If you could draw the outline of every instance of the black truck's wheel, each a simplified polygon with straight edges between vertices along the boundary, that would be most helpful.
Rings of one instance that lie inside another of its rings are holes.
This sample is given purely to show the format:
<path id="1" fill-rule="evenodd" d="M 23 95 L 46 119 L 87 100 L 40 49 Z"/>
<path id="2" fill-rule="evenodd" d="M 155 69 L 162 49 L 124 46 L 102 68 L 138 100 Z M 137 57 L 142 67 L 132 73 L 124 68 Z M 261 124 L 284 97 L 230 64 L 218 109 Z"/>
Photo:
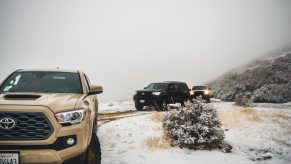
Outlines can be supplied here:
<path id="1" fill-rule="evenodd" d="M 142 108 L 145 107 L 141 104 L 136 102 L 135 104 L 135 108 L 139 111 L 144 109 Z"/>
<path id="2" fill-rule="evenodd" d="M 210 97 L 208 97 L 204 100 L 206 100 L 206 103 L 210 103 Z"/>
<path id="3" fill-rule="evenodd" d="M 156 104 L 158 105 L 154 108 L 158 111 L 165 111 L 168 109 L 167 105 L 168 105 L 166 100 L 162 100 L 162 101 Z"/>

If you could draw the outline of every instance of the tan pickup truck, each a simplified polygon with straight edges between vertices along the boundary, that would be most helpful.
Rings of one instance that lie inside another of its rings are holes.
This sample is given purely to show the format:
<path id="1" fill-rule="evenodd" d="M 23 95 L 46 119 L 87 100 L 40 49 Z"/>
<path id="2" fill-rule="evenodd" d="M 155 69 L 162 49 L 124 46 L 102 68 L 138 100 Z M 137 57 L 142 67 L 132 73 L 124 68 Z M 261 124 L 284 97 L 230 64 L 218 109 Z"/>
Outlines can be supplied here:
<path id="1" fill-rule="evenodd" d="M 100 86 L 91 85 L 87 76 L 82 71 L 72 71 L 55 69 L 57 70 L 18 70 L 9 75 L 0 86 L 0 164 L 20 164 L 32 163 L 37 164 L 55 164 L 66 163 L 70 164 L 79 163 L 77 164 L 90 163 L 99 164 L 101 160 L 101 153 L 99 140 L 96 134 L 97 128 L 97 123 L 98 101 L 96 94 L 102 93 L 104 89 Z"/>

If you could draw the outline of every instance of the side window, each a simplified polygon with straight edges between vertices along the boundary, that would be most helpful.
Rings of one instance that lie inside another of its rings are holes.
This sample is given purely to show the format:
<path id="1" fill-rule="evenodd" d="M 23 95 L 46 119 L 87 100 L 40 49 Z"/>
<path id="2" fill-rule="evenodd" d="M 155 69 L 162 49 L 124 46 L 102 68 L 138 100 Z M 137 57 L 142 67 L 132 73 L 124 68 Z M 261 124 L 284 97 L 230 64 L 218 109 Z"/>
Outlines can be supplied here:
<path id="1" fill-rule="evenodd" d="M 182 84 L 177 84 L 179 90 L 189 90 L 188 86 L 186 84 L 180 83 Z"/>
<path id="2" fill-rule="evenodd" d="M 176 90 L 177 88 L 175 84 L 170 84 L 169 86 L 169 90 Z"/>
<path id="3" fill-rule="evenodd" d="M 89 80 L 86 74 L 84 74 L 84 76 L 86 80 L 86 86 L 88 93 L 90 90 L 90 85 L 91 85 Z"/>

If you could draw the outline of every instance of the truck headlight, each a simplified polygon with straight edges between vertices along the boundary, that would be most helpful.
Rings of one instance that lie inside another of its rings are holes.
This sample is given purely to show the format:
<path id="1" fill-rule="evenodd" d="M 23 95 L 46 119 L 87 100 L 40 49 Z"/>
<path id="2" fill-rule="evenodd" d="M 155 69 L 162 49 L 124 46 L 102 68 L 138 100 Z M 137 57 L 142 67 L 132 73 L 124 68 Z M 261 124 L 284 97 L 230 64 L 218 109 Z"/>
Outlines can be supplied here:
<path id="1" fill-rule="evenodd" d="M 194 95 L 194 91 L 190 91 L 190 94 L 191 96 Z"/>
<path id="2" fill-rule="evenodd" d="M 208 95 L 210 93 L 209 90 L 205 90 L 204 93 L 206 95 Z"/>
<path id="3" fill-rule="evenodd" d="M 152 95 L 159 96 L 161 93 L 162 92 L 153 92 Z"/>
<path id="4" fill-rule="evenodd" d="M 84 120 L 86 112 L 84 109 L 79 109 L 81 110 L 78 110 L 66 112 L 59 113 L 55 114 L 55 116 L 60 124 L 64 124 L 68 123 L 72 124 L 76 124 L 80 123 Z"/>

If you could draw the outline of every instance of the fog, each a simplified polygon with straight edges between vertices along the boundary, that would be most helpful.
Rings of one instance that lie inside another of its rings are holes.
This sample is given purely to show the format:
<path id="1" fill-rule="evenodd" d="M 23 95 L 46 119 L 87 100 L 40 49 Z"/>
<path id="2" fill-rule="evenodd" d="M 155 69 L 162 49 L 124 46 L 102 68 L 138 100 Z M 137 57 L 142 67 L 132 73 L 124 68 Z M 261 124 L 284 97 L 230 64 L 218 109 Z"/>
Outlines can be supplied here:
<path id="1" fill-rule="evenodd" d="M 82 0 L 78 1 L 72 0 L 45 0 L 41 1 L 35 0 L 18 1 L 14 0 L 0 0 L 0 78 L 1 82 L 12 71 L 22 68 L 55 68 L 81 70 L 87 73 L 92 83 L 104 86 L 104 92 L 100 97 L 102 101 L 131 99 L 135 91 L 142 88 L 151 82 L 170 80 L 185 81 L 190 86 L 205 83 L 234 68 L 247 63 L 260 56 L 274 51 L 291 46 L 291 0 L 200 0 L 100 0 L 92 1 Z"/>

